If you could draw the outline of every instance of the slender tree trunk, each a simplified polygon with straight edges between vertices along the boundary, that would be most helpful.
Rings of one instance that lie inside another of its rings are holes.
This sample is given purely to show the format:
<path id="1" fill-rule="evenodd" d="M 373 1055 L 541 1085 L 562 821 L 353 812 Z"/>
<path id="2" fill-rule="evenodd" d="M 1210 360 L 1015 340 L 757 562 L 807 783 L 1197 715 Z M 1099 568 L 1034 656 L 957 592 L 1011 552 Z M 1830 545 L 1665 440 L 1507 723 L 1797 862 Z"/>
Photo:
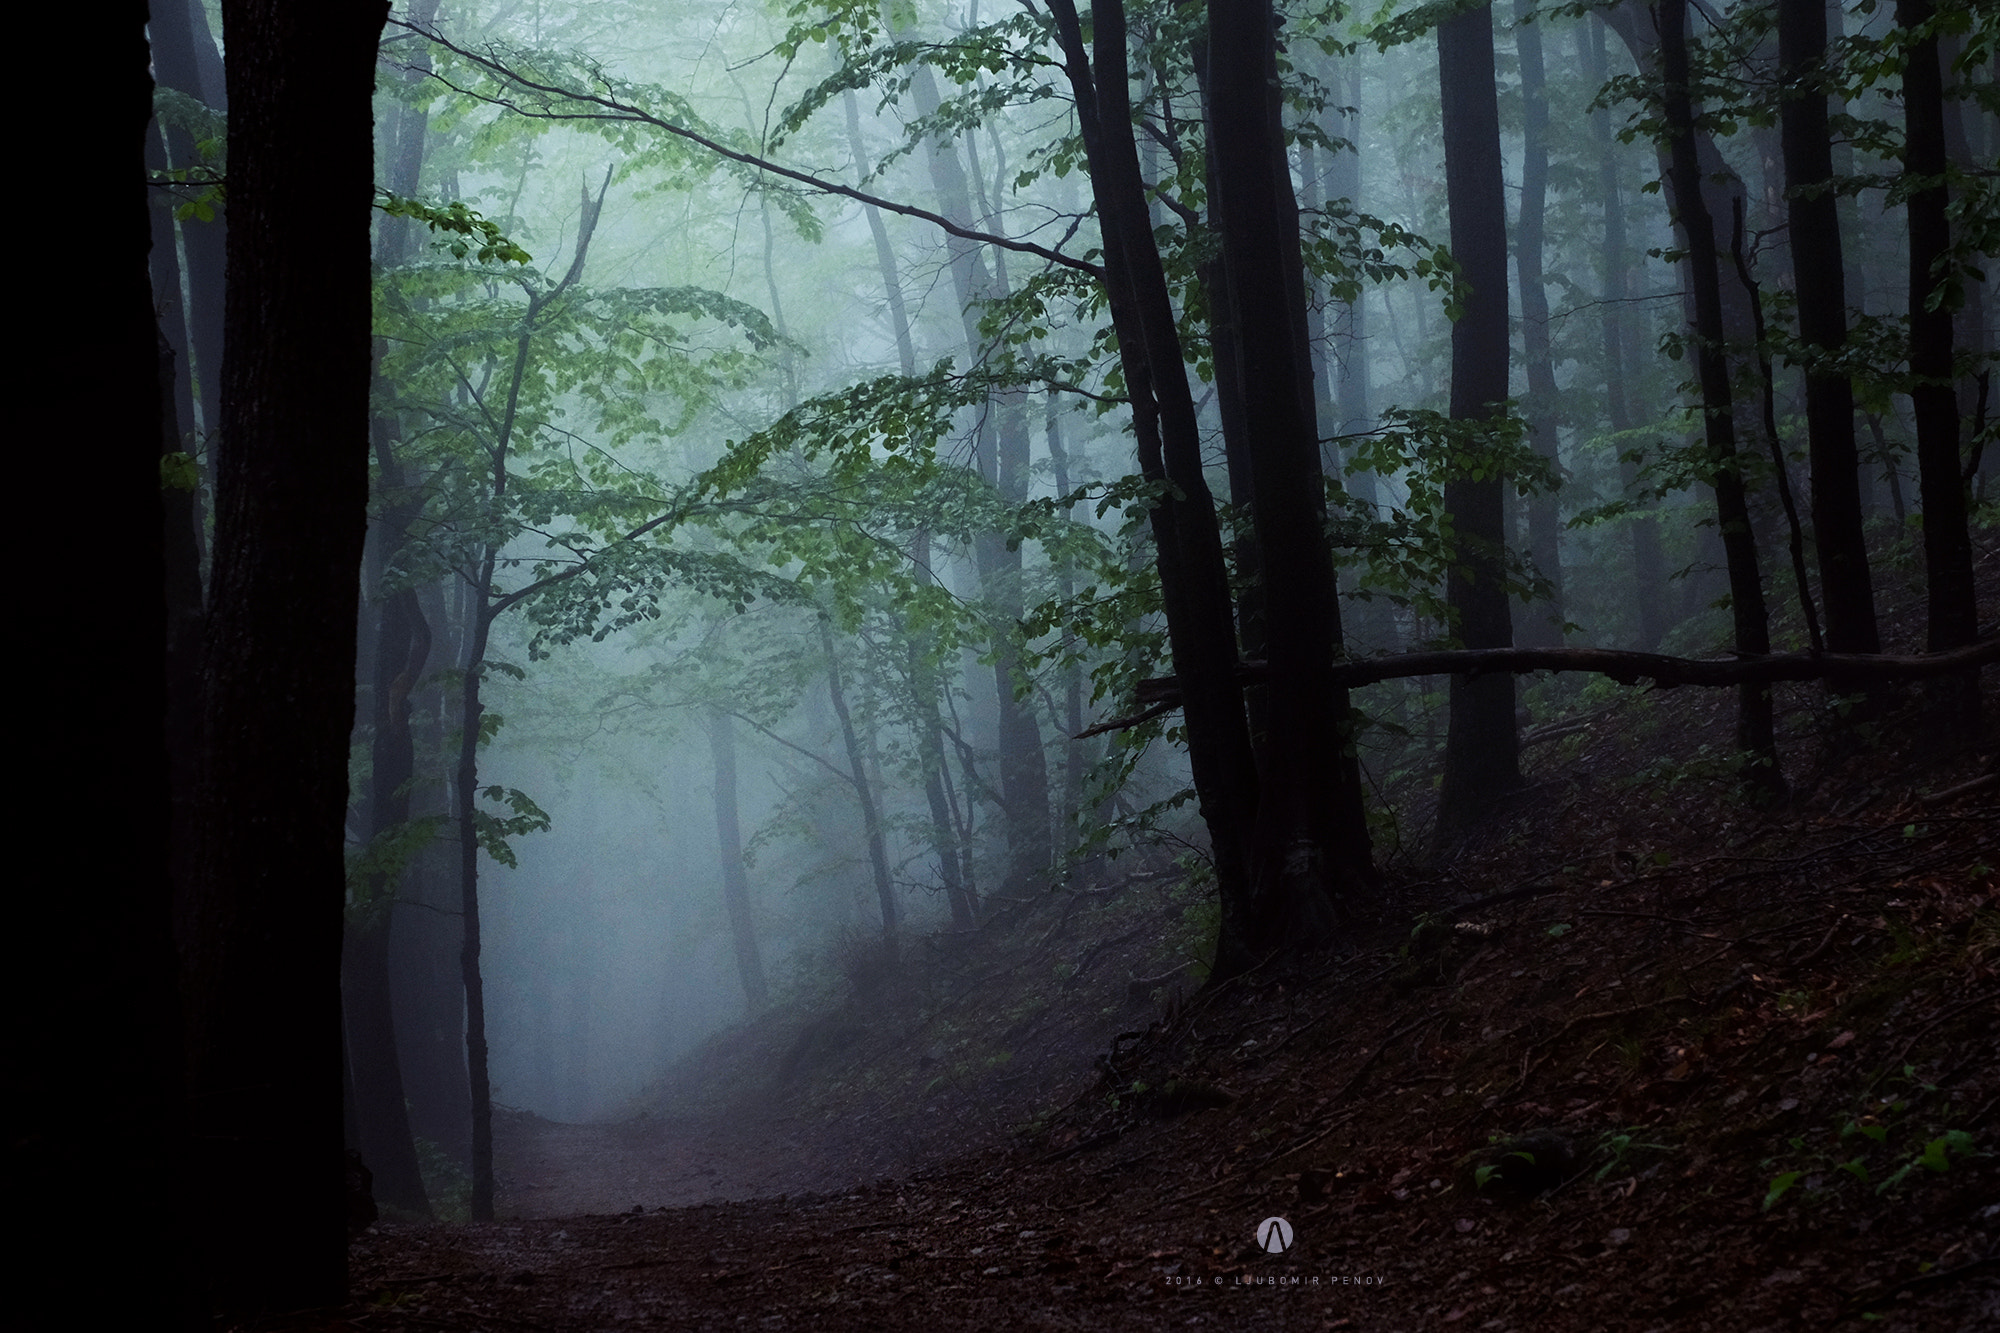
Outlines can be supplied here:
<path id="1" fill-rule="evenodd" d="M 714 807 L 723 895 L 748 1013 L 753 1016 L 768 1004 L 768 989 L 756 932 L 739 826 L 734 720 L 719 708 L 709 710 L 709 742 L 714 771 Z"/>
<path id="2" fill-rule="evenodd" d="M 1021 550 L 998 532 L 979 534 L 973 546 L 983 596 L 991 608 L 998 761 L 1009 856 L 1007 890 L 1017 894 L 1046 879 L 1054 860 L 1048 812 L 1048 775 L 1039 726 L 1030 707 L 1015 692 L 1022 654 L 1016 627 L 1024 614 Z M 1010 390 L 997 394 L 987 407 L 976 444 L 980 472 L 1007 502 L 1017 505 L 1026 502 L 1029 438 L 1024 392 Z M 987 351 L 978 325 L 981 302 L 1008 294 L 1004 269 L 990 271 L 976 243 L 952 237 L 947 246 L 970 359 L 983 363 Z M 943 214 L 970 221 L 976 218 L 972 189 L 955 147 L 947 141 L 932 142 L 926 158 Z M 919 114 L 930 115 L 940 106 L 935 77 L 926 65 L 914 69 L 911 87 Z"/>
<path id="3" fill-rule="evenodd" d="M 409 492 L 397 449 L 402 426 L 392 406 L 393 393 L 377 371 L 371 397 L 382 405 L 370 420 L 376 464 L 375 506 L 377 513 L 364 554 L 363 643 L 375 647 L 367 672 L 371 774 L 368 798 L 357 802 L 362 839 L 372 842 L 405 826 L 411 817 L 415 748 L 411 725 L 411 699 L 429 656 L 432 634 L 413 588 L 383 589 L 385 573 L 406 542 L 421 503 Z M 343 950 L 343 1009 L 357 1125 L 356 1146 L 373 1173 L 378 1199 L 424 1216 L 431 1212 L 414 1145 L 394 1014 L 390 939 L 407 868 L 396 876 L 373 876 L 367 900 L 350 918 Z M 402 197 L 416 195 L 429 116 L 422 110 L 398 107 L 385 134 L 387 187 Z M 387 269 L 407 262 L 415 248 L 413 222 L 384 217 L 378 230 L 377 261 Z M 418 0 L 411 21 L 425 24 L 434 19 L 438 0 Z M 385 349 L 378 338 L 373 352 L 378 365 Z"/>
<path id="4" fill-rule="evenodd" d="M 465 1046 L 471 1110 L 471 1220 L 488 1221 L 493 1219 L 494 1191 L 491 1090 L 481 962 L 483 940 L 478 887 L 477 784 L 477 752 L 484 709 L 480 696 L 486 649 L 493 619 L 487 597 L 494 560 L 491 554 L 484 559 L 461 699 L 460 739 L 454 788 L 455 820 L 458 834 L 461 936 L 460 978 L 465 994 Z"/>
<path id="5" fill-rule="evenodd" d="M 1556 477 L 1560 477 L 1558 395 L 1551 348 L 1550 317 L 1544 277 L 1544 230 L 1549 170 L 1548 109 L 1541 23 L 1532 17 L 1532 0 L 1515 0 L 1516 40 L 1520 66 L 1524 121 L 1522 191 L 1516 247 L 1528 392 L 1526 405 L 1531 445 Z M 1516 638 L 1523 647 L 1554 647 L 1562 644 L 1566 614 L 1560 544 L 1561 525 L 1556 492 L 1547 488 L 1525 498 L 1528 553 L 1537 571 L 1550 585 L 1549 597 L 1531 602 Z"/>
<path id="6" fill-rule="evenodd" d="M 1627 499 L 1639 504 L 1640 470 L 1623 438 L 1634 427 L 1628 394 L 1627 373 L 1640 365 L 1628 311 L 1631 253 L 1626 239 L 1625 212 L 1608 110 L 1591 112 L 1591 131 L 1598 158 L 1600 206 L 1603 234 L 1600 262 L 1602 271 L 1601 342 L 1604 370 L 1606 418 L 1610 430 L 1619 438 L 1621 485 Z M 1663 607 L 1667 585 L 1657 517 L 1649 510 L 1630 514 L 1626 521 L 1630 537 L 1633 579 L 1630 599 L 1637 610 L 1637 647 L 1642 651 L 1657 651 L 1666 629 Z M 1577 30 L 1581 58 L 1593 86 L 1601 87 L 1609 77 L 1604 24 L 1595 14 Z"/>
<path id="7" fill-rule="evenodd" d="M 932 841 L 956 928 L 971 929 L 977 925 L 977 900 L 962 870 L 961 848 L 950 804 L 938 693 L 942 686 L 928 648 L 918 643 L 905 623 L 902 628 L 907 650 L 907 670 L 915 717 L 915 737 L 931 821 Z M 916 355 L 909 316 L 892 247 L 880 210 L 871 205 L 863 206 L 873 240 L 901 374 L 912 377 L 916 371 Z M 850 148 L 859 172 L 867 159 L 857 100 L 851 90 L 844 97 Z M 922 527 L 913 535 L 911 561 L 918 571 L 929 571 L 931 556 L 931 532 Z"/>
<path id="8" fill-rule="evenodd" d="M 1485 5 L 1447 18 L 1437 29 L 1451 251 L 1470 290 L 1452 331 L 1451 416 L 1455 421 L 1494 421 L 1508 395 L 1508 339 L 1507 262 L 1491 8 Z M 1450 716 L 1437 820 L 1440 838 L 1453 838 L 1479 821 L 1519 782 L 1514 681 L 1494 674 L 1451 678 Z M 1445 590 L 1459 640 L 1467 648 L 1505 647 L 1512 642 L 1511 613 L 1504 585 L 1505 525 L 1503 479 L 1496 474 L 1473 480 L 1468 469 L 1454 468 L 1444 495 L 1456 542 Z"/>
<path id="9" fill-rule="evenodd" d="M 971 930 L 978 925 L 978 903 L 962 867 L 960 844 L 950 798 L 938 699 L 941 687 L 932 643 L 920 642 L 912 628 L 899 616 L 899 630 L 905 645 L 908 686 L 914 706 L 916 740 L 931 825 L 931 841 L 956 929 Z M 918 570 L 928 570 L 931 560 L 929 531 L 920 529 L 914 538 L 910 561 Z"/>
<path id="10" fill-rule="evenodd" d="M 471 1216 L 474 1221 L 492 1221 L 494 1196 L 491 1089 L 481 966 L 482 940 L 478 887 L 477 757 L 484 710 L 481 693 L 491 628 L 496 618 L 517 603 L 517 595 L 495 598 L 493 588 L 500 546 L 488 543 L 478 553 L 468 574 L 468 643 L 465 655 L 455 792 L 455 820 L 459 836 L 460 913 L 464 935 L 460 953 L 461 980 L 465 990 L 465 1037 L 471 1109 Z M 487 501 L 491 518 L 497 523 L 507 504 L 508 465 L 518 419 L 519 402 L 540 317 L 580 279 L 611 178 L 610 172 L 594 202 L 585 190 L 573 263 L 554 287 L 530 298 L 521 319 L 506 397 L 492 448 Z"/>
<path id="11" fill-rule="evenodd" d="M 1953 332 L 1949 284 L 1955 280 L 1943 272 L 1950 246 L 1942 83 L 1937 37 L 1924 29 L 1935 14 L 1930 0 L 1898 0 L 1896 21 L 1911 37 L 1903 83 L 1905 119 L 1905 172 L 1924 184 L 1909 196 L 1909 303 L 1911 398 L 1915 414 L 1927 590 L 1927 645 L 1935 652 L 1972 643 L 1979 632 L 1959 438 L 1960 425 L 1953 385 Z M 1979 710 L 1978 678 L 1970 675 L 1940 681 L 1933 693 L 1941 723 L 1973 735 Z"/>
<path id="12" fill-rule="evenodd" d="M 367 899 L 349 921 L 343 949 L 343 1009 L 358 1132 L 355 1144 L 373 1173 L 377 1199 L 427 1216 L 430 1210 L 414 1147 L 397 1044 L 390 977 L 390 932 L 402 876 L 372 875 Z M 405 825 L 409 821 L 415 753 L 410 723 L 410 695 L 428 659 L 431 637 L 413 590 L 405 588 L 384 597 L 376 624 L 374 660 L 370 683 L 372 764 L 369 791 L 358 822 L 372 840 Z M 379 563 L 369 582 L 380 582 Z"/>
<path id="13" fill-rule="evenodd" d="M 464 993 L 458 957 L 463 940 L 457 913 L 460 893 L 456 838 L 441 838 L 419 852 L 409 868 L 395 906 L 389 943 L 391 983 L 399 1057 L 412 1133 L 459 1163 L 470 1163 L 470 1085 L 464 1050 Z M 413 698 L 412 740 L 422 753 L 446 756 L 455 697 L 436 674 L 423 680 Z M 458 608 L 463 599 L 447 595 L 445 585 L 433 584 L 417 590 L 419 612 L 434 629 L 433 656 L 455 668 L 463 666 L 466 636 Z M 412 791 L 412 815 L 455 818 L 454 772 L 446 770 L 435 785 Z"/>
<path id="14" fill-rule="evenodd" d="M 1343 302 L 1335 314 L 1329 343 L 1321 349 L 1324 374 L 1329 381 L 1320 394 L 1327 407 L 1321 418 L 1322 432 L 1329 421 L 1335 423 L 1334 434 L 1344 437 L 1370 430 L 1374 423 L 1367 295 L 1365 291 L 1350 302 Z M 1335 133 L 1350 145 L 1332 156 L 1321 198 L 1326 201 L 1346 200 L 1358 208 L 1363 198 L 1362 153 L 1360 141 L 1361 69 L 1359 60 L 1349 60 L 1343 74 L 1349 108 L 1334 124 Z M 1397 646 L 1397 628 L 1391 602 L 1380 598 L 1363 598 L 1343 611 L 1343 638 L 1350 653 L 1392 650 Z M 1341 475 L 1340 484 L 1360 511 L 1373 516 L 1380 512 L 1380 479 L 1371 471 L 1363 469 Z"/>
<path id="15" fill-rule="evenodd" d="M 1827 40 L 1825 0 L 1777 0 L 1777 33 L 1780 79 L 1787 85 L 1780 109 L 1782 146 L 1787 184 L 1789 236 L 1795 273 L 1805 277 L 1796 283 L 1799 332 L 1810 359 L 1806 367 L 1806 408 L 1811 474 L 1811 508 L 1825 622 L 1826 648 L 1833 652 L 1870 653 L 1880 649 L 1864 534 L 1851 379 L 1838 363 L 1848 341 L 1843 247 L 1833 181 L 1831 138 L 1823 76 Z"/>
<path id="16" fill-rule="evenodd" d="M 822 616 L 818 623 L 823 654 L 825 658 L 830 699 L 840 725 L 849 766 L 848 772 L 862 816 L 869 858 L 880 909 L 885 957 L 894 960 L 898 949 L 899 911 L 888 866 L 883 826 L 874 791 L 870 783 L 862 744 L 852 720 L 828 618 Z"/>
<path id="17" fill-rule="evenodd" d="M 1061 787 L 1059 825 L 1074 843 L 1081 830 L 1084 775 L 1090 761 L 1086 743 L 1076 738 L 1084 729 L 1085 672 L 1081 661 L 1063 667 L 1063 728 L 1066 738 L 1063 782 Z M 1074 484 L 1062 428 L 1060 392 L 1052 386 L 1047 393 L 1045 436 L 1057 496 L 1069 495 Z M 1058 594 L 1066 603 L 1076 592 L 1074 563 L 1066 559 L 1057 566 Z M 1075 640 L 1065 638 L 1063 652 L 1069 652 Z"/>
<path id="18" fill-rule="evenodd" d="M 1257 962 L 1256 932 L 1249 908 L 1249 845 L 1257 804 L 1257 775 L 1239 686 L 1228 583 L 1213 500 L 1203 474 L 1200 435 L 1165 275 L 1150 226 L 1129 115 L 1125 20 L 1121 0 L 1093 5 L 1095 64 L 1086 50 L 1073 0 L 1049 0 L 1064 55 L 1065 72 L 1074 94 L 1105 246 L 1105 282 L 1131 405 L 1141 475 L 1163 488 L 1150 517 L 1176 674 L 1186 683 L 1184 714 L 1197 801 L 1209 830 L 1222 918 L 1213 975 L 1230 976 Z"/>
<path id="19" fill-rule="evenodd" d="M 1706 444 L 1718 509 L 1718 522 L 1727 557 L 1737 651 L 1758 656 L 1770 651 L 1764 594 L 1737 451 L 1724 342 L 1719 265 L 1712 220 L 1703 197 L 1693 127 L 1686 35 L 1686 0 L 1662 0 L 1660 8 L 1661 72 L 1671 161 L 1670 180 L 1674 208 L 1687 245 L 1695 309 L 1696 356 L 1704 411 Z M 1736 747 L 1747 756 L 1742 778 L 1745 793 L 1759 800 L 1775 799 L 1784 791 L 1775 749 L 1771 696 L 1768 685 L 1740 685 Z"/>
<path id="20" fill-rule="evenodd" d="M 336 1304 L 345 1296 L 345 1190 L 341 1114 L 340 923 L 359 564 L 365 527 L 370 304 L 369 213 L 373 183 L 371 106 L 375 51 L 387 4 L 300 7 L 255 0 L 224 4 L 230 102 L 230 219 L 213 584 L 204 667 L 206 730 L 196 853 L 197 933 L 189 956 L 193 1085 L 214 1280 L 225 1304 L 285 1309 Z M 298 218 L 318 219 L 313 246 L 296 244 Z"/>

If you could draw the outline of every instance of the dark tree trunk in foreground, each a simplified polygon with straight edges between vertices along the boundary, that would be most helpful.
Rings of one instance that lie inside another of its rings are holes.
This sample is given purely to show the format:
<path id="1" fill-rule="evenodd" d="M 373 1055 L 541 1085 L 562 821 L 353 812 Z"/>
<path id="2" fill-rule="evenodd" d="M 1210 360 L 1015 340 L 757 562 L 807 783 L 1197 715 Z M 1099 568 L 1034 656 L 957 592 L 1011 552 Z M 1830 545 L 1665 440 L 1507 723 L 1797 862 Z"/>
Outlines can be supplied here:
<path id="1" fill-rule="evenodd" d="M 37 240 L 50 274 L 90 273 L 90 289 L 37 303 L 36 338 L 48 353 L 34 358 L 20 458 L 22 495 L 87 498 L 91 535 L 78 541 L 76 505 L 22 504 L 31 549 L 64 551 L 64 577 L 24 581 L 9 629 L 19 644 L 55 648 L 60 656 L 34 675 L 33 703 L 13 717 L 9 738 L 28 776 L 18 817 L 61 857 L 59 877 L 17 874 L 9 922 L 20 956 L 7 971 L 5 1142 L 8 1199 L 27 1224 L 10 1260 L 10 1323 L 49 1330 L 82 1324 L 156 1330 L 205 1327 L 189 1299 L 185 1226 L 157 1227 L 119 1249 L 115 1272 L 79 1284 L 79 1238 L 102 1233 L 108 1210 L 139 1187 L 179 1201 L 200 1196 L 182 1171 L 178 1024 L 170 909 L 165 672 L 167 641 L 159 454 L 162 429 L 158 339 L 148 281 L 148 209 L 143 169 L 151 99 L 143 4 L 118 3 L 92 12 L 97 77 L 64 114 L 62 223 Z M 32 90 L 50 101 L 62 95 L 53 66 Z M 79 590 L 117 590 L 112 602 Z"/>
<path id="2" fill-rule="evenodd" d="M 1215 976 L 1237 973 L 1258 961 L 1249 901 L 1249 839 L 1257 805 L 1257 776 L 1238 682 L 1230 596 L 1213 498 L 1203 474 L 1200 435 L 1168 287 L 1150 224 L 1130 122 L 1124 11 L 1118 0 L 1093 5 L 1094 53 L 1086 52 L 1073 0 L 1049 0 L 1078 112 L 1105 246 L 1105 282 L 1133 413 L 1133 427 L 1143 477 L 1166 486 L 1150 515 L 1175 668 L 1185 685 L 1185 720 L 1196 796 L 1210 834 L 1221 912 Z"/>
<path id="3" fill-rule="evenodd" d="M 1686 35 L 1686 0 L 1662 0 L 1659 12 L 1665 121 L 1669 138 L 1671 199 L 1686 243 L 1695 310 L 1696 359 L 1704 414 L 1706 445 L 1729 574 L 1736 649 L 1756 656 L 1769 653 L 1767 613 L 1736 444 L 1725 351 L 1718 254 L 1711 217 L 1703 196 L 1694 135 Z M 1775 750 L 1771 695 L 1768 685 L 1746 684 L 1740 687 L 1736 742 L 1746 761 L 1742 777 L 1745 792 L 1759 799 L 1772 799 L 1784 791 Z"/>
<path id="4" fill-rule="evenodd" d="M 339 1302 L 346 1292 L 340 986 L 343 849 L 359 566 L 365 524 L 370 340 L 369 214 L 373 185 L 371 93 L 384 4 L 286 5 L 264 0 L 228 0 L 224 7 L 229 89 L 230 227 L 214 563 L 204 676 L 206 721 L 189 968 L 192 1112 L 198 1137 L 211 1279 L 224 1305 L 288 1309 Z M 315 219 L 313 244 L 299 244 L 299 218 Z"/>
<path id="5" fill-rule="evenodd" d="M 1910 394 L 1915 415 L 1927 585 L 1928 647 L 1936 652 L 1973 642 L 1978 626 L 1959 438 L 1960 426 L 1952 380 L 1953 333 L 1949 294 L 1940 287 L 1951 280 L 1940 271 L 1950 247 L 1942 85 L 1937 38 L 1927 34 L 1911 43 L 1903 84 L 1907 174 L 1927 182 L 1909 198 Z M 1976 723 L 1979 705 L 1977 678 L 1969 676 L 1941 683 L 1935 690 L 1942 722 L 1953 727 Z M 1900 0 L 1895 13 L 1899 26 L 1914 33 L 1930 20 L 1934 9 L 1928 0 Z"/>
<path id="6" fill-rule="evenodd" d="M 1279 120 L 1270 0 L 1219 0 L 1211 6 L 1207 50 L 1212 140 L 1225 275 L 1234 325 L 1224 331 L 1233 344 L 1242 400 L 1243 453 L 1247 458 L 1264 596 L 1268 723 L 1253 849 L 1254 947 L 1315 943 L 1331 936 L 1334 904 L 1371 879 L 1370 853 L 1357 795 L 1342 780 L 1347 698 L 1326 675 L 1340 646 L 1339 606 L 1325 524 L 1325 503 L 1305 311 L 1306 290 L 1299 252 L 1298 218 Z"/>
<path id="7" fill-rule="evenodd" d="M 1779 0 L 1777 8 L 1780 76 L 1788 85 L 1780 108 L 1782 146 L 1787 184 L 1789 234 L 1795 275 L 1799 332 L 1812 361 L 1806 369 L 1806 409 L 1811 471 L 1811 508 L 1828 651 L 1870 654 L 1880 648 L 1864 535 L 1851 380 L 1835 363 L 1846 347 L 1847 321 L 1843 248 L 1833 178 L 1827 96 L 1821 81 L 1828 33 L 1825 0 Z"/>
<path id="8" fill-rule="evenodd" d="M 1452 333 L 1451 418 L 1469 423 L 1494 420 L 1508 395 L 1507 259 L 1491 11 L 1486 5 L 1448 17 L 1437 29 L 1451 251 L 1470 290 Z M 1449 724 L 1437 820 L 1440 837 L 1451 838 L 1477 822 L 1519 782 L 1514 683 L 1509 675 L 1451 679 Z M 1445 507 L 1453 518 L 1456 544 L 1447 578 L 1447 601 L 1454 615 L 1456 636 L 1466 648 L 1506 647 L 1512 642 L 1511 613 L 1504 585 L 1504 482 L 1488 463 L 1486 477 L 1474 481 L 1462 462 L 1445 486 Z"/>
<path id="9" fill-rule="evenodd" d="M 1528 394 L 1526 405 L 1532 447 L 1559 477 L 1557 386 L 1551 349 L 1550 314 L 1544 279 L 1544 225 L 1549 171 L 1548 106 L 1540 21 L 1530 20 L 1531 0 L 1516 0 L 1516 41 L 1520 63 L 1524 121 L 1522 191 L 1516 246 Z M 1548 598 L 1536 598 L 1524 612 L 1524 622 L 1516 636 L 1522 646 L 1551 647 L 1562 644 L 1565 615 L 1558 501 L 1554 489 L 1545 487 L 1525 499 L 1528 552 L 1538 573 L 1551 585 Z"/>
<path id="10" fill-rule="evenodd" d="M 708 721 L 709 741 L 714 773 L 714 805 L 723 896 L 748 1013 L 754 1016 L 768 1004 L 768 990 L 757 937 L 739 827 L 734 719 L 720 709 L 711 709 Z"/>

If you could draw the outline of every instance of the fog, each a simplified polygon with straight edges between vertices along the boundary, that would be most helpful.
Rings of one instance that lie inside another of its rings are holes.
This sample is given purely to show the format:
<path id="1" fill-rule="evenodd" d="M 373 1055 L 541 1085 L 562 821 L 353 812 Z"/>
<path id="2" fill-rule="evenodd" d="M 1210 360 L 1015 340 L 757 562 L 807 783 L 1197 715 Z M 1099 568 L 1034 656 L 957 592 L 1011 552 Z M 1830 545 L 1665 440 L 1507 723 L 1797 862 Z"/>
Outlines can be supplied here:
<path id="1" fill-rule="evenodd" d="M 1192 501 L 1181 482 L 1140 477 L 1127 357 L 1121 361 L 1089 161 L 1044 8 L 898 2 L 814 11 L 745 3 L 409 5 L 386 30 L 378 74 L 373 467 L 349 814 L 349 1044 L 363 1138 L 464 1159 L 486 1090 L 467 1064 L 466 1036 L 483 1021 L 493 1103 L 565 1123 L 623 1120 L 664 1105 L 704 1040 L 747 1021 L 797 1023 L 847 999 L 843 971 L 860 952 L 978 930 L 993 907 L 1091 886 L 1108 854 L 1147 854 L 1202 883 L 1215 872 L 1181 705 L 1153 510 Z M 1515 642 L 1721 654 L 1738 634 L 1696 388 L 1683 243 L 1659 189 L 1667 143 L 1629 19 L 1547 18 L 1532 92 L 1519 30 L 1497 15 L 1499 142 L 1511 245 L 1529 192 L 1540 192 L 1540 290 L 1526 303 L 1509 254 L 1508 423 L 1480 436 L 1479 481 L 1510 477 L 1498 545 L 1455 547 L 1454 323 L 1480 295 L 1454 284 L 1436 42 L 1372 40 L 1361 18 L 1292 6 L 1282 64 L 1289 181 L 1303 217 L 1312 387 L 1348 657 L 1464 645 L 1450 573 L 1472 560 L 1506 586 Z M 1140 172 L 1176 318 L 1247 660 L 1259 670 L 1257 528 L 1233 452 L 1227 343 L 1273 310 L 1212 324 L 1222 252 L 1185 13 L 1138 5 L 1131 52 Z M 1807 645 L 1777 473 L 1808 494 L 1805 384 L 1776 132 L 1749 91 L 1701 130 L 1707 171 L 1744 210 L 1731 312 L 1755 283 L 1781 353 L 1763 391 L 1748 343 L 1731 344 L 1748 501 L 1778 652 Z M 1857 184 L 1840 198 L 1854 323 L 1862 514 L 1879 551 L 1915 564 L 1916 422 L 1897 379 L 1910 244 L 1885 137 L 1855 134 L 1837 146 Z M 1370 684 L 1328 753 L 1352 751 L 1377 860 L 1411 866 L 1432 837 L 1454 688 L 1437 675 Z M 1533 725 L 1602 698 L 1607 685 L 1544 675 L 1521 685 L 1517 721 Z M 212 375 L 179 332 L 189 452 L 205 467 Z M 1975 99 L 1955 104 L 1953 152 L 1991 163 L 1995 117 Z M 1958 311 L 1962 360 L 1990 359 L 1992 322 L 1977 282 Z M 1758 30 L 1738 24 L 1700 49 L 1770 73 Z M 362 1052 L 357 1005 L 394 1009 L 395 1050 Z M 1845 109 L 1872 125 L 1901 117 L 1884 86 L 1855 87 Z M 191 275 L 202 223 L 188 205 L 165 233 Z M 385 950 L 386 990 L 353 970 L 365 949 Z M 1851 9 L 1849 33 L 1880 37 L 1888 14 Z M 460 966 L 470 905 L 478 910 L 476 975 Z"/>

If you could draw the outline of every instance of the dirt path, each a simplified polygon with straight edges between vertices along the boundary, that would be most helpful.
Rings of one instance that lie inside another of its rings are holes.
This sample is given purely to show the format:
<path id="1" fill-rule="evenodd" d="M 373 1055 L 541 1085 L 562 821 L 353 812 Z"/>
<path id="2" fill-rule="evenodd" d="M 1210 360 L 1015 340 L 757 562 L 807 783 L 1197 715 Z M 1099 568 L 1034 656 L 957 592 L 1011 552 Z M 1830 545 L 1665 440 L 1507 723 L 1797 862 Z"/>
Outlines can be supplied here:
<path id="1" fill-rule="evenodd" d="M 617 1125 L 567 1125 L 516 1112 L 496 1120 L 496 1211 L 501 1217 L 527 1219 L 628 1212 L 635 1206 L 653 1209 L 836 1190 L 851 1183 L 852 1162 L 827 1160 L 824 1147 L 810 1144 L 797 1117 L 744 1118 L 727 1125 L 648 1119 Z"/>

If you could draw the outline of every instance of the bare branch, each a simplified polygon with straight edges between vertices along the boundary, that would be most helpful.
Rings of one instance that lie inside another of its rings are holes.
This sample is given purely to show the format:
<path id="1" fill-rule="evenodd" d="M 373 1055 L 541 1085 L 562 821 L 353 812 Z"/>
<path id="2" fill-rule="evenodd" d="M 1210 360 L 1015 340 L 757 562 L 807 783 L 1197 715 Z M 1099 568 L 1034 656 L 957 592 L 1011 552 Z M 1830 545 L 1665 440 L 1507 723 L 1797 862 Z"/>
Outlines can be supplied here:
<path id="1" fill-rule="evenodd" d="M 529 91 L 603 107 L 605 114 L 543 112 L 531 110 L 507 99 L 483 94 L 453 83 L 433 71 L 412 69 L 461 93 L 532 118 L 556 120 L 615 120 L 648 124 L 728 160 L 796 182 L 820 192 L 845 197 L 890 212 L 926 221 L 950 234 L 967 240 L 1031 254 L 1101 279 L 1104 273 L 1099 266 L 1040 245 L 963 227 L 938 214 L 877 196 L 727 147 L 703 135 L 609 96 L 537 82 L 507 67 L 496 58 L 461 47 L 433 31 L 392 18 L 388 22 L 418 34 L 504 80 Z"/>

